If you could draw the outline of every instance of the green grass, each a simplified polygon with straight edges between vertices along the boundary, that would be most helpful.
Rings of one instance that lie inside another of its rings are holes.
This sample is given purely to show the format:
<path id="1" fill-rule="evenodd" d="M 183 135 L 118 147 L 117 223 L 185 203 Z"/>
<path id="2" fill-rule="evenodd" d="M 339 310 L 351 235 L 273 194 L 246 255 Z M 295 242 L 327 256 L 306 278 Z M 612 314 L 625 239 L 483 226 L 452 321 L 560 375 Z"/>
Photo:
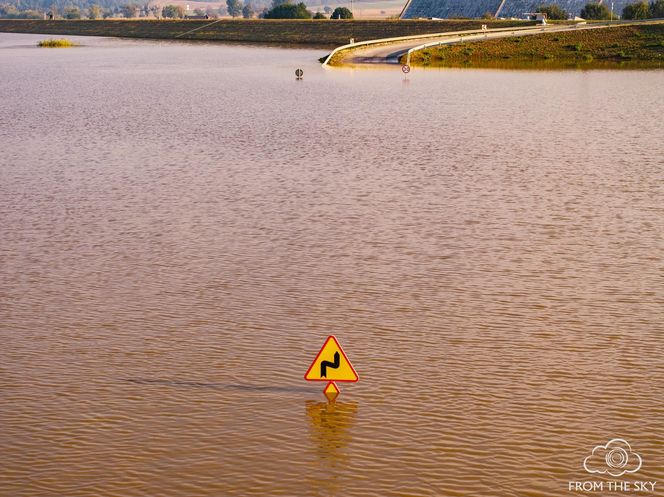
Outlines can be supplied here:
<path id="1" fill-rule="evenodd" d="M 40 47 L 58 48 L 71 47 L 76 46 L 76 44 L 66 39 L 48 39 L 46 40 L 39 41 L 37 45 Z"/>
<path id="2" fill-rule="evenodd" d="M 526 68 L 530 65 L 534 68 L 585 67 L 630 67 L 664 67 L 664 23 L 654 25 L 639 25 L 552 33 L 524 36 L 517 43 L 515 38 L 507 38 L 443 46 L 429 50 L 427 57 L 422 57 L 419 52 L 411 54 L 411 64 L 438 67 L 455 67 L 468 66 L 468 60 L 473 67 L 500 67 L 501 61 L 509 61 L 505 66 L 513 67 L 518 66 Z"/>

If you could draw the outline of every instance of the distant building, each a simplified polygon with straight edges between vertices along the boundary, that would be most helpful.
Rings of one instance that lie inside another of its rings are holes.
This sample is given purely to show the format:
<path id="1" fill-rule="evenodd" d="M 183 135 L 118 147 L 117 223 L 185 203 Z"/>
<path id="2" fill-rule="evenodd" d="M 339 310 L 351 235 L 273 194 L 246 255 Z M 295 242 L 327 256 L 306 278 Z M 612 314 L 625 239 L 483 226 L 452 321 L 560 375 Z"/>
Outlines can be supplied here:
<path id="1" fill-rule="evenodd" d="M 413 19 L 420 18 L 433 19 L 438 18 L 445 19 L 457 17 L 478 18 L 488 15 L 498 18 L 516 18 L 521 19 L 526 18 L 524 13 L 537 12 L 540 5 L 556 4 L 573 16 L 578 16 L 581 10 L 589 0 L 561 0 L 557 1 L 549 0 L 407 0 L 400 16 L 403 19 Z M 634 0 L 614 0 L 613 5 L 614 13 L 620 13 L 625 5 Z"/>

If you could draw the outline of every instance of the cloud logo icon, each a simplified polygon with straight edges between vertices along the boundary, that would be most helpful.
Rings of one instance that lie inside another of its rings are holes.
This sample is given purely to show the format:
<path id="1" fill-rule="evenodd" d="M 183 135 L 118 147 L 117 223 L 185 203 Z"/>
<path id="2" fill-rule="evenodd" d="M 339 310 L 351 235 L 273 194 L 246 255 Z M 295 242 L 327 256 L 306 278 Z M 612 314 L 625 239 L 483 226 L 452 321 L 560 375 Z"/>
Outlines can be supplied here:
<path id="1" fill-rule="evenodd" d="M 595 447 L 590 455 L 584 459 L 583 465 L 585 470 L 590 473 L 608 474 L 614 477 L 619 477 L 626 473 L 635 473 L 641 468 L 642 462 L 642 458 L 637 453 L 633 452 L 629 443 L 623 439 L 617 439 L 611 440 L 604 445 L 599 445 Z"/>

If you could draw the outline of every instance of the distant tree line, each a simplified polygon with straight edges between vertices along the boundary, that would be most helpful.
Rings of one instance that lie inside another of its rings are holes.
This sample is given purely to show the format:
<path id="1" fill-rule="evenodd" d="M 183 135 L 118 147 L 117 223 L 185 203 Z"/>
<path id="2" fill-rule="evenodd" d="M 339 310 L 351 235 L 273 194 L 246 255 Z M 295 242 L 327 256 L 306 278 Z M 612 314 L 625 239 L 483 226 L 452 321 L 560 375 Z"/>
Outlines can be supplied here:
<path id="1" fill-rule="evenodd" d="M 159 5 L 150 0 L 145 3 L 127 2 L 127 0 L 15 0 L 7 3 L 0 3 L 0 18 L 16 18 L 39 19 L 51 15 L 56 18 L 75 19 L 100 19 L 121 17 L 128 18 L 150 17 L 155 18 L 185 18 L 189 13 L 180 5 Z M 271 4 L 267 4 L 267 0 L 225 0 L 225 4 L 219 8 L 195 9 L 193 15 L 214 18 L 225 16 L 249 18 L 256 17 L 268 19 L 353 19 L 352 11 L 344 7 L 333 9 L 326 4 L 323 8 L 323 12 L 312 13 L 303 2 L 295 3 L 291 0 L 272 0 Z"/>
<path id="2" fill-rule="evenodd" d="M 645 0 L 641 0 L 627 5 L 623 9 L 621 18 L 631 20 L 638 19 L 659 18 L 664 17 L 664 0 L 654 0 L 649 3 Z M 580 16 L 585 19 L 590 20 L 605 20 L 618 17 L 613 14 L 605 4 L 589 3 L 582 9 Z"/>
<path id="3" fill-rule="evenodd" d="M 32 11 L 39 12 L 41 17 L 44 13 L 52 12 L 58 14 L 63 15 L 66 10 L 78 8 L 79 12 L 83 13 L 93 6 L 99 7 L 100 11 L 109 12 L 119 11 L 120 7 L 128 1 L 126 0 L 15 0 L 4 3 L 0 5 L 0 16 L 5 17 L 13 12 L 23 12 Z"/>
<path id="4" fill-rule="evenodd" d="M 630 19 L 634 20 L 638 19 L 659 18 L 664 18 L 664 0 L 656 0 L 649 3 L 644 0 L 643 1 L 632 3 L 627 5 L 623 8 L 622 15 L 622 19 Z"/>
<path id="5" fill-rule="evenodd" d="M 606 5 L 592 2 L 585 4 L 580 13 L 580 17 L 587 20 L 606 20 L 612 17 L 611 11 L 609 9 Z"/>
<path id="6" fill-rule="evenodd" d="M 548 20 L 565 20 L 569 18 L 569 13 L 556 4 L 550 4 L 548 5 L 541 5 L 537 7 L 536 12 L 546 14 Z"/>
<path id="7" fill-rule="evenodd" d="M 96 19 L 115 17 L 133 18 L 137 17 L 172 18 L 184 18 L 188 14 L 181 5 L 158 5 L 149 0 L 145 3 L 129 3 L 125 0 L 11 0 L 5 3 L 0 3 L 0 18 L 31 19 L 38 19 L 50 14 L 68 19 L 79 19 L 83 18 Z M 291 0 L 274 0 L 268 5 L 266 0 L 226 0 L 226 5 L 219 8 L 195 9 L 192 13 L 197 16 L 207 15 L 211 18 L 228 15 L 234 18 L 240 17 L 247 18 L 258 17 L 268 19 L 353 19 L 353 13 L 345 7 L 338 7 L 334 10 L 326 4 L 321 12 L 312 13 L 303 2 L 295 3 Z M 621 18 L 626 19 L 664 18 L 664 0 L 638 0 L 623 7 Z M 605 3 L 588 2 L 580 12 L 581 17 L 588 20 L 603 20 L 619 17 L 610 11 Z M 570 14 L 555 3 L 538 5 L 537 12 L 545 13 L 550 20 L 563 20 L 569 18 Z"/>
<path id="8" fill-rule="evenodd" d="M 660 18 L 664 17 L 664 0 L 653 0 L 649 4 L 647 0 L 639 0 L 639 1 L 626 5 L 622 12 L 622 18 L 632 20 L 637 19 Z M 589 20 L 606 20 L 619 17 L 615 14 L 612 14 L 606 4 L 602 3 L 589 2 L 583 8 L 580 13 L 580 17 Z M 569 13 L 556 4 L 538 5 L 537 12 L 545 13 L 548 19 L 555 20 L 563 20 L 570 17 Z"/>
<path id="9" fill-rule="evenodd" d="M 351 11 L 344 7 L 338 7 L 334 10 L 327 5 L 323 7 L 323 12 L 318 11 L 314 14 L 308 9 L 306 5 L 302 2 L 296 4 L 289 0 L 272 0 L 272 4 L 269 8 L 265 8 L 259 15 L 259 17 L 267 19 L 328 19 L 328 14 L 330 19 L 352 19 L 353 15 Z M 240 0 L 227 0 L 228 3 Z"/>
<path id="10" fill-rule="evenodd" d="M 8 4 L 0 4 L 0 18 L 11 19 L 39 19 L 43 18 L 44 12 L 38 9 L 27 8 L 23 10 L 19 10 L 16 6 Z"/>
<path id="11" fill-rule="evenodd" d="M 51 14 L 55 17 L 61 17 L 65 19 L 96 19 L 122 17 L 127 18 L 149 17 L 156 18 L 185 18 L 187 13 L 182 5 L 168 5 L 162 6 L 155 4 L 121 3 L 109 5 L 109 1 L 95 0 L 100 3 L 86 4 L 82 1 L 79 5 L 70 3 L 64 5 L 53 2 L 47 5 L 37 5 L 33 7 L 17 6 L 9 4 L 0 4 L 0 18 L 31 19 L 40 19 Z M 216 18 L 227 14 L 226 6 L 219 8 L 195 9 L 192 15 L 201 16 L 207 16 L 211 18 Z M 39 2 L 29 2 L 35 4 Z"/>

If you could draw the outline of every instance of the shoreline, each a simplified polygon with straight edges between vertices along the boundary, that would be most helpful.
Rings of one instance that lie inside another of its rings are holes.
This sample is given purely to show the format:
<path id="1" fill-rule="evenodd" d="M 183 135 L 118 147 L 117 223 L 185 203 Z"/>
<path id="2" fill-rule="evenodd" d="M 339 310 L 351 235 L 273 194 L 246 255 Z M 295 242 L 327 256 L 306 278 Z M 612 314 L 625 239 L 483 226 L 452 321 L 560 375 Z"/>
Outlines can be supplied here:
<path id="1" fill-rule="evenodd" d="M 479 29 L 482 24 L 489 24 L 493 27 L 508 27 L 526 25 L 527 21 L 445 20 L 260 20 L 221 20 L 217 22 L 205 20 L 18 20 L 0 19 L 0 32 L 66 36 L 90 36 L 168 40 L 195 40 L 305 45 L 327 47 L 347 44 L 352 37 L 356 41 L 404 36 L 427 34 L 468 29 Z"/>

